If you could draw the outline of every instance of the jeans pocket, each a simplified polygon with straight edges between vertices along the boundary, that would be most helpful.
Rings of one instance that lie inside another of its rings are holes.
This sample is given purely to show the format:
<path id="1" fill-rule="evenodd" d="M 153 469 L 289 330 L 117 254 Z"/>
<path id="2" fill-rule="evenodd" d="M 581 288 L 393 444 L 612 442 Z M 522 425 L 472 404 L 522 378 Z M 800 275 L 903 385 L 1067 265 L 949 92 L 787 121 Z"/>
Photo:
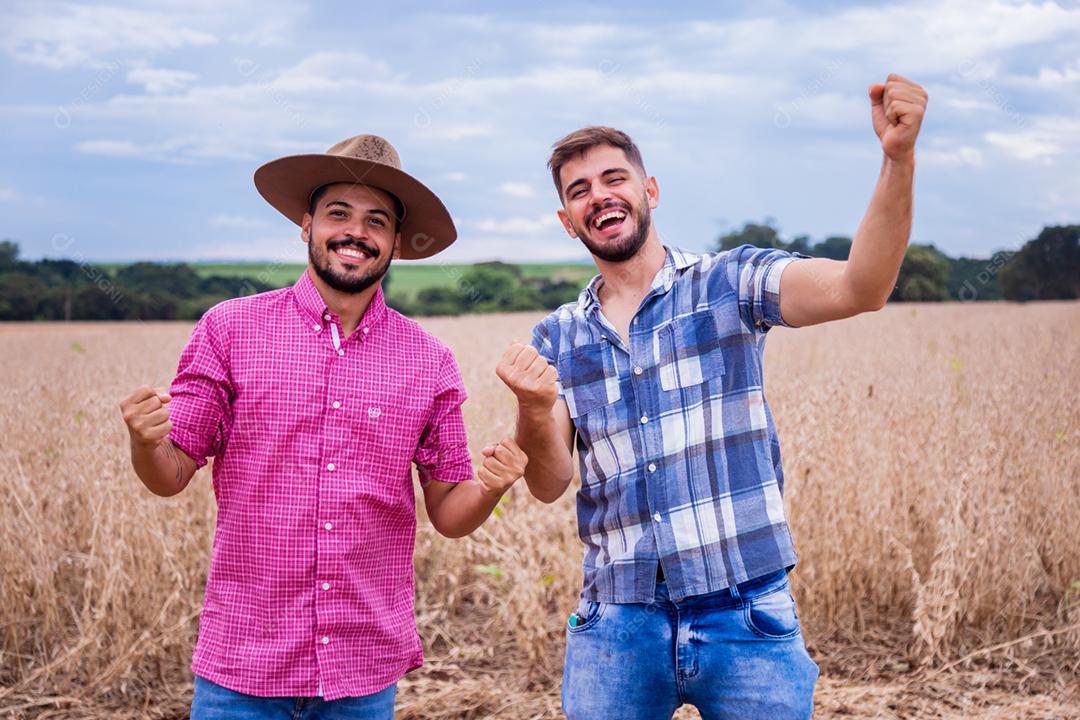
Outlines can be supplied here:
<path id="1" fill-rule="evenodd" d="M 583 601 L 579 605 L 578 611 L 571 615 L 567 624 L 567 631 L 575 634 L 583 632 L 595 626 L 603 615 L 604 603 L 596 601 Z"/>
<path id="2" fill-rule="evenodd" d="M 795 602 L 786 583 L 770 592 L 747 599 L 744 605 L 744 619 L 751 632 L 760 637 L 768 639 L 786 639 L 799 635 L 800 627 L 795 606 Z"/>

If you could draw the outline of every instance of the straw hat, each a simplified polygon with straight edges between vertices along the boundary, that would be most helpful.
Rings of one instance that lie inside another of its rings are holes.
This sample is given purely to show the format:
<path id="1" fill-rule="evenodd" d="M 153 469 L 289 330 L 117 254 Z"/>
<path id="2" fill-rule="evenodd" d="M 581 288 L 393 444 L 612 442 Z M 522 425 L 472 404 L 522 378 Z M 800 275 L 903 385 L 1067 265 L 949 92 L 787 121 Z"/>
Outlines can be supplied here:
<path id="1" fill-rule="evenodd" d="M 404 207 L 399 229 L 402 238 L 401 259 L 429 258 L 455 242 L 457 234 L 452 218 L 440 199 L 422 183 L 402 170 L 398 154 L 389 142 L 377 135 L 363 134 L 342 141 L 329 148 L 325 154 L 310 154 L 287 156 L 266 163 L 255 172 L 254 179 L 258 191 L 277 210 L 299 226 L 309 207 L 312 194 L 323 185 L 342 182 L 361 184 L 377 188 L 394 195 Z"/>

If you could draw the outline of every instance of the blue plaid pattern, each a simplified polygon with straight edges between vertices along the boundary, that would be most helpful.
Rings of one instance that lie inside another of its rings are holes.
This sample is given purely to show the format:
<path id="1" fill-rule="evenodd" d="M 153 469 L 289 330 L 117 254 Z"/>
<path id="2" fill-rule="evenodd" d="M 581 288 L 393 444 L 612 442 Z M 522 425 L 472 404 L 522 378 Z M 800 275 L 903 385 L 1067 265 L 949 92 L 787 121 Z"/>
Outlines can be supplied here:
<path id="1" fill-rule="evenodd" d="M 582 484 L 577 496 L 578 529 L 585 546 L 583 599 L 614 603 L 653 602 L 658 562 L 664 571 L 670 595 L 676 599 L 712 592 L 794 565 L 796 558 L 783 507 L 783 473 L 776 430 L 763 391 L 762 353 L 768 328 L 783 324 L 779 304 L 779 279 L 785 266 L 802 255 L 745 245 L 725 252 L 697 255 L 668 248 L 665 262 L 630 325 L 629 347 L 602 315 L 596 292 L 602 279 L 597 275 L 574 302 L 561 306 L 533 329 L 533 345 L 558 370 L 560 396 L 566 400 L 575 428 Z"/>

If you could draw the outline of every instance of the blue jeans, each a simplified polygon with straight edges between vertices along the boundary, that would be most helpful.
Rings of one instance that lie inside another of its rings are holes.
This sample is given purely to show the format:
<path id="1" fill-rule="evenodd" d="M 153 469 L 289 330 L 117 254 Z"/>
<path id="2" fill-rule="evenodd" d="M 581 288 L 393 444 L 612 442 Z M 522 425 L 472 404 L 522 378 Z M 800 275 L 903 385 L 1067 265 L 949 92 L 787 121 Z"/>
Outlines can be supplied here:
<path id="1" fill-rule="evenodd" d="M 393 720 L 396 683 L 379 692 L 367 696 L 344 698 L 328 702 L 321 698 L 263 697 L 242 694 L 223 687 L 196 675 L 191 715 L 192 720 Z"/>
<path id="2" fill-rule="evenodd" d="M 655 602 L 647 604 L 582 601 L 573 625 L 568 624 L 563 686 L 563 709 L 570 720 L 653 720 L 670 717 L 682 703 L 696 706 L 704 720 L 811 718 L 814 687 L 819 669 L 806 651 L 785 570 L 726 590 L 672 601 L 663 582 L 658 583 Z"/>

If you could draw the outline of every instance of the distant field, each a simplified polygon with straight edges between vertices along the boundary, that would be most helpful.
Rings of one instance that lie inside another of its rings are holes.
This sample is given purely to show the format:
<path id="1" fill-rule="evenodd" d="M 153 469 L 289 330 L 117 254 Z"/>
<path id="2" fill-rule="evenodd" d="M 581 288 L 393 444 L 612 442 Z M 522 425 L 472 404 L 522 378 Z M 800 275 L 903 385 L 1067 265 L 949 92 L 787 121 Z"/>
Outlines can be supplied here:
<path id="1" fill-rule="evenodd" d="M 420 264 L 403 261 L 394 264 L 390 272 L 390 286 L 395 294 L 406 294 L 413 296 L 422 289 L 453 286 L 472 265 L 466 264 Z M 234 276 L 254 278 L 278 287 L 283 287 L 292 284 L 304 269 L 303 264 L 287 264 L 277 265 L 261 263 L 211 263 L 192 265 L 200 276 Z M 584 286 L 596 271 L 592 264 L 564 263 L 541 264 L 520 264 L 525 277 L 548 277 L 568 280 Z"/>

